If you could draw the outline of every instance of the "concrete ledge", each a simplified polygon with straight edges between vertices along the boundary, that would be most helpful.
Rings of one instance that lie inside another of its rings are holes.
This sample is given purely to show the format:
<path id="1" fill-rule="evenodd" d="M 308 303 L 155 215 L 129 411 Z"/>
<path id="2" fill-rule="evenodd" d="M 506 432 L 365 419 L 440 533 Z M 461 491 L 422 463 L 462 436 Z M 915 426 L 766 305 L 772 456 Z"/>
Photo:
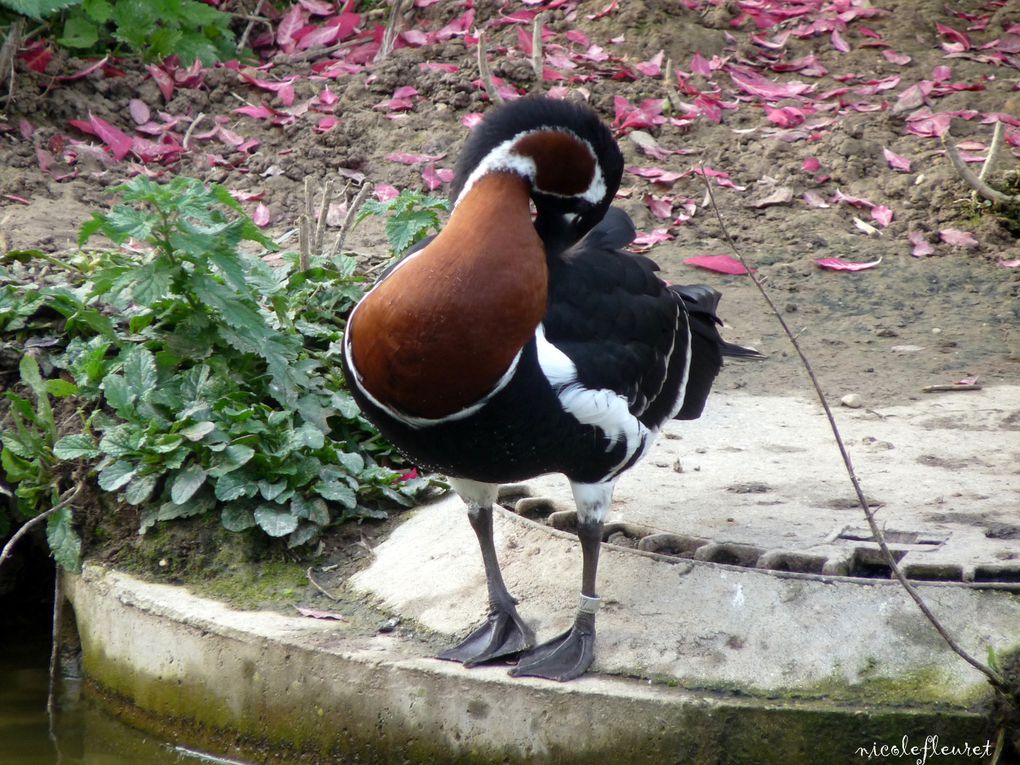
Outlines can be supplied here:
<path id="1" fill-rule="evenodd" d="M 900 743 L 903 736 L 920 745 L 927 736 L 938 735 L 943 743 L 983 745 L 989 736 L 983 716 L 975 710 L 851 705 L 696 692 L 619 677 L 592 676 L 567 684 L 509 678 L 502 667 L 469 669 L 428 658 L 419 644 L 394 636 L 353 637 L 340 625 L 264 612 L 239 612 L 176 587 L 148 583 L 89 564 L 80 576 L 68 576 L 66 590 L 74 607 L 83 648 L 85 672 L 95 684 L 135 708 L 134 721 L 164 729 L 189 730 L 193 740 L 219 739 L 259 748 L 261 761 L 272 751 L 311 753 L 317 762 L 424 763 L 589 763 L 594 759 L 614 763 L 742 764 L 861 763 L 858 747 Z M 976 761 L 943 757 L 941 763 Z"/>

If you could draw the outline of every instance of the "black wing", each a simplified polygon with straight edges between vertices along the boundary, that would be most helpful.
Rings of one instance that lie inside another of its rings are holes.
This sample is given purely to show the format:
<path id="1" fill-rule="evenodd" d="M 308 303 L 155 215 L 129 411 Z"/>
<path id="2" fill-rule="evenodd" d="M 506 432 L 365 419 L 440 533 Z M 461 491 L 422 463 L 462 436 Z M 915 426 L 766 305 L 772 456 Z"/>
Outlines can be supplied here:
<path id="1" fill-rule="evenodd" d="M 549 261 L 549 307 L 545 322 L 546 339 L 570 357 L 577 369 L 578 381 L 587 388 L 613 390 L 626 398 L 631 412 L 647 426 L 657 427 L 674 413 L 682 387 L 688 347 L 688 318 L 683 299 L 657 276 L 658 266 L 650 259 L 620 250 L 634 238 L 634 227 L 626 213 L 612 207 L 604 218 L 581 242 Z"/>

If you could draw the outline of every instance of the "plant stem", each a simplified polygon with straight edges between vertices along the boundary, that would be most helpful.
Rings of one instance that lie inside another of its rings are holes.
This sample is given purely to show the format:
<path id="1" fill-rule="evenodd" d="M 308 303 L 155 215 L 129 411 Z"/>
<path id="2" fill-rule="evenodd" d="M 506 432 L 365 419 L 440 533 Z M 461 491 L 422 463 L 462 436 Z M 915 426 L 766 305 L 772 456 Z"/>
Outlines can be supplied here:
<path id="1" fill-rule="evenodd" d="M 75 499 L 84 486 L 79 482 L 72 489 L 68 490 L 57 504 L 26 522 L 11 538 L 0 552 L 0 567 L 11 553 L 17 542 L 31 530 L 34 526 L 65 507 Z"/>

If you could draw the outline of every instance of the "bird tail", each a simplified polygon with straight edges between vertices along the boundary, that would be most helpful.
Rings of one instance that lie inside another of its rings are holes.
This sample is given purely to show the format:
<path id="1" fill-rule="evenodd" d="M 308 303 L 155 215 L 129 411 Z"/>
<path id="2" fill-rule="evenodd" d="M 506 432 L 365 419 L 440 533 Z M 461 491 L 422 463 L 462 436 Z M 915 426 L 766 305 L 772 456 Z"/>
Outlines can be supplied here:
<path id="1" fill-rule="evenodd" d="M 683 406 L 674 418 L 683 420 L 696 419 L 701 415 L 711 386 L 723 363 L 723 356 L 740 360 L 765 359 L 764 355 L 754 349 L 726 342 L 719 333 L 718 328 L 722 323 L 716 312 L 721 294 L 713 288 L 703 285 L 671 285 L 670 289 L 681 299 L 688 313 L 691 332 L 691 364 Z"/>

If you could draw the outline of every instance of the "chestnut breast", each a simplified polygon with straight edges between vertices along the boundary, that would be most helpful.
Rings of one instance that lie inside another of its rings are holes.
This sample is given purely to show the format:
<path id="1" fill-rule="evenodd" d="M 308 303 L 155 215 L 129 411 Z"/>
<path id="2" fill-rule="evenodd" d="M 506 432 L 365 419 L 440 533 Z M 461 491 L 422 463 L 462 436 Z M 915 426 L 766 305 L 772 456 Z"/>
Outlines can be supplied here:
<path id="1" fill-rule="evenodd" d="M 528 181 L 514 173 L 494 172 L 479 179 L 459 203 L 445 228 L 433 241 L 402 264 L 368 294 L 353 313 L 348 328 L 353 360 L 365 389 L 380 402 L 411 416 L 433 419 L 448 416 L 476 403 L 495 387 L 523 346 L 531 339 L 546 310 L 548 276 L 543 245 L 530 220 Z"/>

